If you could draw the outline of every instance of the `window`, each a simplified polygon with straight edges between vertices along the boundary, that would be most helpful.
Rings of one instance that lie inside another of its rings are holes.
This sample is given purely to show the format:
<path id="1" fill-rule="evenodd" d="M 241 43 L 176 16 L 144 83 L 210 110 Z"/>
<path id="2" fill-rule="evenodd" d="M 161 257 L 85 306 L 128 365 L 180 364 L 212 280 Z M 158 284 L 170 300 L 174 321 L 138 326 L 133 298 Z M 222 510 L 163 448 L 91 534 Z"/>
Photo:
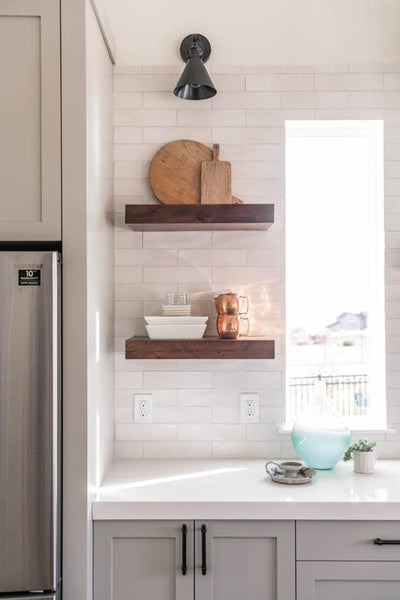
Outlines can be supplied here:
<path id="1" fill-rule="evenodd" d="M 383 122 L 376 121 L 287 121 L 286 126 L 286 312 L 287 358 L 286 382 L 287 386 L 287 424 L 291 425 L 295 417 L 311 400 L 315 380 L 320 376 L 324 379 L 332 405 L 353 428 L 377 428 L 386 426 L 384 286 L 384 211 L 383 188 Z"/>

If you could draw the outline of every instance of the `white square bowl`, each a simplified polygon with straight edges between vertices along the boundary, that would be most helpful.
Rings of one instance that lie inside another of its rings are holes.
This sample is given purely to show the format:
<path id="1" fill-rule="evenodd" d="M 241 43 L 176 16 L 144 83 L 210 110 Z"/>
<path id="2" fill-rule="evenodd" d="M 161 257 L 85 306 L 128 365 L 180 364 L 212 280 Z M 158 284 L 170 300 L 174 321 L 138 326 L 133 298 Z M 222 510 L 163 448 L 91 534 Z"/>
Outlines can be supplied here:
<path id="1" fill-rule="evenodd" d="M 206 324 L 208 320 L 208 316 L 144 316 L 145 321 L 149 325 L 172 325 L 176 326 L 183 325 L 202 325 Z"/>
<path id="2" fill-rule="evenodd" d="M 182 339 L 180 340 L 189 339 L 201 339 L 203 336 L 206 329 L 206 324 L 202 324 L 198 325 L 145 325 L 148 335 L 150 339 L 159 340 L 166 339 L 173 340 Z"/>

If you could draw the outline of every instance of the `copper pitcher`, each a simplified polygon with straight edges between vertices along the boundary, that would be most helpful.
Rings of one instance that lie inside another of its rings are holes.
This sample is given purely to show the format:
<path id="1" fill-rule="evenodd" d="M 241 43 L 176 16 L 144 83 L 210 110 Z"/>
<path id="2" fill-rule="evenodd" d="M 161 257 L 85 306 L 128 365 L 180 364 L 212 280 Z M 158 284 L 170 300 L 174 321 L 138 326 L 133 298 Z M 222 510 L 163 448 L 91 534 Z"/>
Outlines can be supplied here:
<path id="1" fill-rule="evenodd" d="M 249 322 L 247 318 L 238 315 L 232 314 L 219 314 L 217 320 L 217 329 L 219 337 L 223 339 L 237 339 L 241 335 L 248 336 L 249 326 Z M 241 324 L 246 323 L 245 332 L 243 332 L 243 328 Z"/>
<path id="2" fill-rule="evenodd" d="M 240 315 L 247 314 L 249 309 L 249 301 L 247 296 L 240 296 L 237 294 L 231 292 L 227 293 L 223 293 L 219 295 L 214 298 L 214 303 L 216 308 L 219 315 Z M 245 304 L 245 308 L 243 308 L 242 304 Z"/>

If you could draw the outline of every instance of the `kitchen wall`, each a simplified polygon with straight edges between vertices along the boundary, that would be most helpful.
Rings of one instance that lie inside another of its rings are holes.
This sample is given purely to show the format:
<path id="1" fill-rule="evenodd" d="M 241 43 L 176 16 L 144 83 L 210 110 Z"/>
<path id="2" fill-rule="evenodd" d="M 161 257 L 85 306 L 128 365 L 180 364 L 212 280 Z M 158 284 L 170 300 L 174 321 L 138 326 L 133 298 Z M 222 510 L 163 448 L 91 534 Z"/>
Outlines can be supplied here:
<path id="1" fill-rule="evenodd" d="M 400 176 L 400 65 L 352 64 L 273 66 L 267 65 L 211 67 L 218 94 L 213 100 L 195 103 L 176 99 L 171 91 L 182 68 L 182 63 L 172 66 L 118 66 L 114 70 L 115 252 L 115 281 L 116 387 L 115 391 L 116 457 L 181 458 L 292 456 L 293 450 L 289 436 L 277 432 L 284 418 L 284 142 L 284 123 L 286 119 L 385 119 L 386 260 L 387 306 L 388 423 L 395 428 L 400 421 Z M 170 141 L 183 138 L 194 139 L 209 145 L 215 142 L 221 143 L 221 158 L 232 162 L 233 193 L 247 202 L 274 203 L 276 207 L 276 223 L 266 232 L 241 232 L 137 233 L 124 226 L 124 203 L 156 203 L 148 184 L 147 175 L 150 160 L 159 147 Z M 276 359 L 267 361 L 190 360 L 136 361 L 124 359 L 123 348 L 127 336 L 144 334 L 143 315 L 159 314 L 165 292 L 176 289 L 188 292 L 194 314 L 210 314 L 209 332 L 215 331 L 213 293 L 228 288 L 249 295 L 251 304 L 251 332 L 276 339 Z M 259 392 L 261 408 L 260 424 L 240 424 L 239 394 L 247 391 Z M 133 393 L 153 393 L 154 424 L 136 424 L 133 420 Z M 374 434 L 378 442 L 381 457 L 400 457 L 400 434 Z"/>
<path id="2" fill-rule="evenodd" d="M 185 0 L 153 0 L 149 2 L 130 2 L 126 0 L 103 0 L 117 44 L 117 64 L 123 65 L 140 64 L 173 64 L 179 60 L 179 45 L 184 36 L 193 32 L 200 32 L 211 40 L 213 55 L 220 65 L 275 64 L 327 64 L 349 62 L 397 63 L 399 54 L 400 3 L 396 0 L 303 0 L 299 2 L 292 0 L 249 0 L 240 3 L 229 0 L 205 0 L 189 3 Z"/>

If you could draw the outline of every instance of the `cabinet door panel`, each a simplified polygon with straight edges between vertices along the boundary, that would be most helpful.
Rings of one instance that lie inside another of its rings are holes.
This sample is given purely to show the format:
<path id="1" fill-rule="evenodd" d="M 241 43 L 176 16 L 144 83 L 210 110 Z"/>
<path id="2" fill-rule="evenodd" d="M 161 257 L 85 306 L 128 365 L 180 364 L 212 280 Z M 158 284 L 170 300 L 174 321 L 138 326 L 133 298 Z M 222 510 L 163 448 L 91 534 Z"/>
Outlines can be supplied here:
<path id="1" fill-rule="evenodd" d="M 60 136 L 60 68 L 59 3 L 55 0 L 0 0 L 0 76 L 1 80 L 0 109 L 0 240 L 61 240 L 61 159 Z"/>
<path id="2" fill-rule="evenodd" d="M 379 598 L 386 600 L 398 600 L 400 596 L 400 562 L 342 562 L 297 562 L 297 600 L 346 600 L 375 600 Z"/>
<path id="3" fill-rule="evenodd" d="M 186 575 L 182 575 L 182 523 L 173 521 L 146 522 L 108 521 L 95 523 L 94 536 L 94 600 L 126 600 L 131 597 L 137 600 L 155 599 L 160 600 L 191 600 L 193 595 L 193 529 L 191 523 L 188 523 L 187 542 L 187 558 L 188 570 Z"/>
<path id="4" fill-rule="evenodd" d="M 278 521 L 208 521 L 203 523 L 207 526 L 206 545 L 207 573 L 202 575 L 202 541 L 201 528 L 202 522 L 196 521 L 195 526 L 195 580 L 196 600 L 242 600 L 246 598 L 253 600 L 276 600 L 281 599 L 294 600 L 295 559 L 294 546 L 294 522 Z"/>
<path id="5" fill-rule="evenodd" d="M 332 561 L 336 560 L 379 561 L 400 561 L 400 545 L 374 545 L 373 540 L 377 538 L 392 540 L 400 540 L 400 521 L 297 521 L 296 526 L 297 560 L 319 560 Z"/>

